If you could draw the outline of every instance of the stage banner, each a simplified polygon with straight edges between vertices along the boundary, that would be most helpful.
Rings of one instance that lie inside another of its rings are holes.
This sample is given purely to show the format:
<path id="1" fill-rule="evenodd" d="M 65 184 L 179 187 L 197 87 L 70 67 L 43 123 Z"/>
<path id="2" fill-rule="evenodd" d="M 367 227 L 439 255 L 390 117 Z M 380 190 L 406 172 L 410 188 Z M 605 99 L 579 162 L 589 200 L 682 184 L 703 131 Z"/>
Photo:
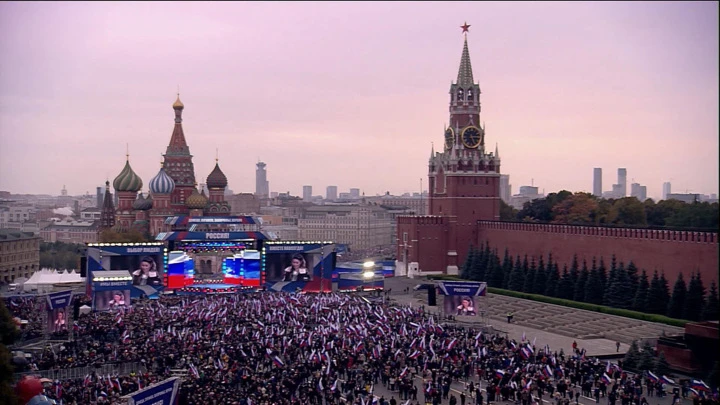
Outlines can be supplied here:
<path id="1" fill-rule="evenodd" d="M 65 290 L 67 291 L 62 291 L 48 294 L 47 298 L 48 300 L 49 309 L 52 310 L 69 306 L 71 302 L 72 294 L 72 290 Z"/>
<path id="2" fill-rule="evenodd" d="M 121 398 L 127 400 L 129 405 L 175 405 L 177 401 L 177 393 L 180 381 L 178 377 L 173 377 Z"/>
<path id="3" fill-rule="evenodd" d="M 439 292 L 441 295 L 452 296 L 485 296 L 487 292 L 487 283 L 483 282 L 463 281 L 442 281 L 438 283 Z"/>

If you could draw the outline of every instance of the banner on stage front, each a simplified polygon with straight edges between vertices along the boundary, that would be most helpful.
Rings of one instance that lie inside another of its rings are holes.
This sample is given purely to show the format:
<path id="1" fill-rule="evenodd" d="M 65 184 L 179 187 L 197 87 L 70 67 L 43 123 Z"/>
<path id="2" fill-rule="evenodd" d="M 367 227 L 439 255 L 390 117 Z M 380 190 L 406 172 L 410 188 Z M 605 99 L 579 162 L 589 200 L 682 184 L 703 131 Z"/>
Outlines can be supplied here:
<path id="1" fill-rule="evenodd" d="M 438 285 L 440 295 L 453 296 L 486 296 L 487 290 L 487 282 L 459 281 L 441 281 Z"/>
<path id="2" fill-rule="evenodd" d="M 47 296 L 49 307 L 52 310 L 69 306 L 72 296 L 72 290 L 63 291 L 51 293 Z"/>
<path id="3" fill-rule="evenodd" d="M 133 393 L 122 398 L 127 400 L 129 405 L 173 405 L 177 402 L 176 399 L 180 381 L 178 377 L 172 377 L 159 383 Z"/>

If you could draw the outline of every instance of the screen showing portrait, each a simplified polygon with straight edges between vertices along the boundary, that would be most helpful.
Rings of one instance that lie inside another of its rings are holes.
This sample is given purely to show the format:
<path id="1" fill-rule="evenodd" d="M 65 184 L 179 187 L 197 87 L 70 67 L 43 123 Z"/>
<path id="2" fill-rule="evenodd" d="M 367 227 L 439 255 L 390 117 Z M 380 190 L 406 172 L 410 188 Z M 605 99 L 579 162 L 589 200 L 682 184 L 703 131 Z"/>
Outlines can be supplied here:
<path id="1" fill-rule="evenodd" d="M 68 315 L 67 311 L 68 307 L 61 307 L 63 308 L 50 309 L 48 310 L 47 323 L 47 329 L 49 333 L 54 334 L 60 334 L 68 332 Z"/>
<path id="2" fill-rule="evenodd" d="M 476 316 L 477 314 L 476 304 L 475 299 L 478 297 L 458 295 L 448 295 L 444 297 L 444 310 L 446 314 L 458 316 Z"/>
<path id="3" fill-rule="evenodd" d="M 261 277 L 264 286 L 272 290 L 293 292 L 298 291 L 312 292 L 323 291 L 330 291 L 332 274 L 335 263 L 336 254 L 334 248 L 334 244 L 324 243 L 296 242 L 268 242 L 264 247 L 262 256 Z"/>
<path id="4" fill-rule="evenodd" d="M 121 308 L 124 309 L 130 307 L 131 303 L 130 298 L 130 290 L 108 290 L 104 291 L 97 291 L 94 293 L 93 306 L 96 311 L 102 311 Z"/>
<path id="5" fill-rule="evenodd" d="M 163 254 L 155 255 L 142 255 L 114 256 L 110 257 L 110 266 L 109 270 L 128 270 L 131 274 L 133 278 L 132 284 L 136 286 L 148 285 L 158 287 L 163 285 Z"/>

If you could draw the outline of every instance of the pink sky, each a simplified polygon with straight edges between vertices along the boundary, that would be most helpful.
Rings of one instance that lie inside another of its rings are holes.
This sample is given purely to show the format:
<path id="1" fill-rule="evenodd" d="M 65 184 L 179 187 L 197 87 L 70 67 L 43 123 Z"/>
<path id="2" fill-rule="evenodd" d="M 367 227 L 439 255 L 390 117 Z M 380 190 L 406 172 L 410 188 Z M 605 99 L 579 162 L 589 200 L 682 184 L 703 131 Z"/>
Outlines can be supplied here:
<path id="1" fill-rule="evenodd" d="M 172 105 L 178 84 L 185 107 L 183 126 L 201 183 L 213 168 L 216 150 L 234 192 L 253 192 L 257 158 L 267 162 L 271 190 L 301 195 L 303 185 L 313 185 L 313 194 L 324 194 L 326 185 L 337 185 L 341 192 L 356 186 L 367 194 L 414 192 L 427 185 L 427 164 L 431 144 L 443 145 L 443 124 L 448 121 L 448 90 L 457 73 L 462 47 L 461 23 L 472 24 L 468 38 L 475 79 L 480 82 L 487 145 L 499 144 L 503 173 L 509 174 L 514 193 L 532 181 L 544 191 L 592 191 L 592 167 L 604 168 L 603 189 L 610 190 L 618 167 L 627 167 L 628 179 L 647 185 L 649 197 L 659 198 L 663 181 L 672 181 L 674 192 L 718 193 L 718 6 L 717 2 L 677 3 L 485 3 L 406 3 L 185 3 L 157 2 L 107 3 L 4 3 L 0 3 L 0 189 L 18 193 L 58 193 L 65 183 L 70 194 L 91 193 L 109 177 L 111 181 L 123 168 L 126 144 L 130 144 L 130 162 L 146 186 L 157 171 L 173 128 Z"/>

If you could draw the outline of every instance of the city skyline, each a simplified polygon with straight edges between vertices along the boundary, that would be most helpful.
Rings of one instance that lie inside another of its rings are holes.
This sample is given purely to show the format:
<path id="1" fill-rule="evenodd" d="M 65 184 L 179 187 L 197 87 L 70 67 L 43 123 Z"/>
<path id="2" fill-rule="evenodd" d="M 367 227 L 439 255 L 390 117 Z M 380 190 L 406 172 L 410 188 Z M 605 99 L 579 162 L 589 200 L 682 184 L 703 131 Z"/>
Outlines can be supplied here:
<path id="1" fill-rule="evenodd" d="M 0 6 L 0 50 L 7 62 L 0 67 L 0 189 L 18 193 L 56 193 L 64 183 L 71 195 L 83 194 L 117 175 L 124 165 L 126 144 L 130 144 L 130 162 L 146 186 L 157 170 L 172 130 L 172 106 L 178 82 L 185 109 L 183 123 L 200 184 L 212 170 L 216 154 L 234 192 L 254 192 L 257 157 L 266 163 L 271 190 L 301 195 L 303 184 L 321 190 L 336 184 L 340 192 L 356 187 L 366 194 L 420 192 L 420 177 L 426 190 L 430 143 L 441 149 L 450 81 L 455 79 L 463 42 L 460 28 L 465 19 L 471 26 L 467 42 L 479 86 L 489 149 L 498 142 L 503 174 L 509 174 L 514 190 L 533 181 L 548 193 L 563 189 L 592 192 L 592 168 L 603 167 L 603 184 L 607 184 L 619 167 L 627 168 L 629 180 L 648 186 L 648 197 L 658 199 L 664 182 L 672 181 L 673 189 L 711 195 L 718 189 L 718 62 L 717 3 L 522 3 L 329 3 L 323 4 L 217 3 L 213 4 L 157 3 L 5 3 Z M 403 18 L 412 9 L 413 21 Z"/>

